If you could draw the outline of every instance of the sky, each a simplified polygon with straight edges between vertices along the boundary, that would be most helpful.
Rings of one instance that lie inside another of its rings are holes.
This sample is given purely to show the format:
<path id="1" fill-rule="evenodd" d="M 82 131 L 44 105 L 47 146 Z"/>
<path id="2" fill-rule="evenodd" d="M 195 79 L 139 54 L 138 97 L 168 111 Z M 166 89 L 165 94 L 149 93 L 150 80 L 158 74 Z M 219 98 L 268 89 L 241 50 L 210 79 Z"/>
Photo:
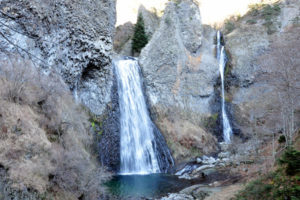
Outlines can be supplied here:
<path id="1" fill-rule="evenodd" d="M 199 4 L 203 24 L 209 24 L 211 25 L 218 24 L 226 19 L 232 15 L 238 15 L 236 14 L 242 15 L 246 13 L 249 5 L 250 4 L 261 2 L 261 0 L 196 0 Z M 117 0 L 117 21 L 116 26 L 123 24 L 129 21 L 135 24 L 137 16 L 137 12 L 140 5 L 144 5 L 150 11 L 154 6 L 158 11 L 163 10 L 168 0 Z"/>

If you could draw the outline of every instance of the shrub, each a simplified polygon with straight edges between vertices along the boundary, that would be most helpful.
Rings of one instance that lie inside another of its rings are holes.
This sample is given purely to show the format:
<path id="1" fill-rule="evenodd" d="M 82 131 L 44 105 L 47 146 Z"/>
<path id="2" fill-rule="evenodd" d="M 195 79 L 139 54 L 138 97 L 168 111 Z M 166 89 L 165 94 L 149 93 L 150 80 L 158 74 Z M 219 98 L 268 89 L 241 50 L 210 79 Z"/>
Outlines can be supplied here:
<path id="1" fill-rule="evenodd" d="M 148 42 L 148 36 L 147 36 L 145 31 L 144 20 L 141 14 L 139 14 L 137 22 L 134 28 L 134 33 L 132 41 L 132 53 L 134 56 L 134 53 L 140 53 L 141 49 L 146 46 L 146 45 Z"/>
<path id="2" fill-rule="evenodd" d="M 284 153 L 280 160 L 279 161 L 280 164 L 285 165 L 286 165 L 286 174 L 289 175 L 294 175 L 300 173 L 300 152 L 296 150 L 293 148 L 288 148 Z"/>
<path id="3" fill-rule="evenodd" d="M 207 118 L 203 120 L 203 123 L 204 127 L 210 130 L 215 128 L 217 125 L 217 123 L 219 115 L 218 113 L 215 113 L 213 114 Z"/>
<path id="4" fill-rule="evenodd" d="M 276 26 L 274 22 L 274 19 L 279 15 L 281 10 L 279 5 L 278 3 L 273 5 L 267 4 L 254 4 L 249 6 L 250 10 L 250 14 L 253 16 L 259 16 L 264 19 L 264 24 L 263 24 L 267 29 L 267 33 L 270 34 L 274 34 L 272 33 L 276 32 Z M 251 19 L 246 22 L 249 24 L 253 24 L 257 22 L 253 19 Z"/>
<path id="5" fill-rule="evenodd" d="M 53 194 L 59 199 L 77 199 L 82 196 L 83 197 L 78 199 L 99 199 L 104 190 L 101 184 L 111 175 L 100 167 L 96 159 L 97 154 L 93 154 L 93 149 L 94 139 L 91 131 L 91 126 L 86 111 L 74 101 L 68 87 L 64 84 L 59 75 L 52 73 L 45 75 L 38 70 L 31 62 L 20 58 L 15 58 L 10 60 L 0 62 L 0 139 L 0 146 L 3 147 L 0 153 L 0 159 L 10 171 L 8 177 L 17 190 L 23 190 L 25 186 L 40 193 L 44 193 L 46 199 Z M 5 132 L 5 141 L 1 133 L 2 130 Z M 99 122 L 97 126 L 103 126 Z M 17 86 L 22 87 L 21 91 Z"/>
<path id="6" fill-rule="evenodd" d="M 19 59 L 15 57 L 7 57 L 7 60 L 1 63 L 0 68 L 0 79 L 2 83 L 2 86 L 6 87 L 4 91 L 3 89 L 1 94 L 2 98 L 15 103 L 20 103 L 25 100 L 24 99 L 27 87 L 29 83 L 29 81 L 33 81 L 35 76 L 34 72 L 32 69 L 32 64 L 28 61 L 24 61 L 23 59 Z"/>
<path id="7" fill-rule="evenodd" d="M 259 14 L 259 10 L 263 8 L 262 7 L 265 5 L 263 4 L 259 3 L 261 4 L 253 4 L 249 5 L 250 13 L 251 15 L 256 16 Z"/>
<path id="8" fill-rule="evenodd" d="M 280 14 L 280 10 L 281 10 L 278 4 L 273 5 L 273 6 L 268 4 L 268 5 L 263 6 L 262 12 L 262 16 L 263 16 L 266 21 L 267 19 L 267 21 L 272 19 L 274 17 L 279 15 Z"/>
<path id="9" fill-rule="evenodd" d="M 274 172 L 266 175 L 256 180 L 251 182 L 241 191 L 235 196 L 234 200 L 245 200 L 243 199 L 252 200 L 263 200 L 284 199 L 288 199 L 293 200 L 300 199 L 300 189 L 299 185 L 300 177 L 299 178 L 300 170 L 299 172 L 300 166 L 300 152 L 292 148 L 288 148 L 283 154 L 279 161 L 280 165 L 278 169 Z"/>
<path id="10" fill-rule="evenodd" d="M 286 139 L 284 135 L 281 135 L 278 140 L 279 143 L 285 143 L 286 141 Z"/>
<path id="11" fill-rule="evenodd" d="M 230 33 L 231 32 L 235 29 L 235 24 L 232 20 L 228 19 L 226 20 L 225 21 L 225 30 L 226 34 Z"/>
<path id="12" fill-rule="evenodd" d="M 256 24 L 257 22 L 257 21 L 253 19 L 249 19 L 249 21 L 248 19 L 246 23 L 249 24 Z"/>

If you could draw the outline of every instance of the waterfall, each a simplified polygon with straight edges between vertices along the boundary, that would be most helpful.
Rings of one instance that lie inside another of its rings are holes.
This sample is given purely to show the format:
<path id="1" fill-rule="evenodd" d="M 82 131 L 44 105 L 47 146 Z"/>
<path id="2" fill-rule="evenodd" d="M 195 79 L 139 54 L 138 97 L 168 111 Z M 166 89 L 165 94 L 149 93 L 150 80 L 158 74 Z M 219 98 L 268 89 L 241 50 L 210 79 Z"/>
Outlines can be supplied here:
<path id="1" fill-rule="evenodd" d="M 118 88 L 120 112 L 120 169 L 120 174 L 142 174 L 159 173 L 163 171 L 164 165 L 168 165 L 170 158 L 171 160 L 171 165 L 173 161 L 169 151 L 165 144 L 163 144 L 163 152 L 161 146 L 161 141 L 156 142 L 156 137 L 161 140 L 160 136 L 155 136 L 155 127 L 151 121 L 143 93 L 139 66 L 137 60 L 131 59 L 127 59 L 125 60 L 120 60 L 115 62 L 115 70 L 118 84 Z"/>
<path id="2" fill-rule="evenodd" d="M 222 109 L 223 135 L 224 141 L 229 144 L 232 133 L 232 130 L 228 117 L 226 113 L 225 102 L 225 97 L 224 78 L 224 73 L 227 60 L 225 51 L 224 47 L 221 42 L 221 33 L 219 30 L 217 33 L 217 58 L 219 62 L 219 69 L 221 78 L 222 100 Z"/>

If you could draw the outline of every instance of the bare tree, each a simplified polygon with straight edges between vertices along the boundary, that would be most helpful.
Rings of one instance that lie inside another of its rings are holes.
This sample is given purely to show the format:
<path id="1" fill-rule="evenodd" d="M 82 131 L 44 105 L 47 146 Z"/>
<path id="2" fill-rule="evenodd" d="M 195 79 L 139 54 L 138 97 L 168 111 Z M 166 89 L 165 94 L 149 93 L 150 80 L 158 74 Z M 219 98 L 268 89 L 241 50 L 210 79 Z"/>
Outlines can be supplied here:
<path id="1" fill-rule="evenodd" d="M 2 83 L 6 87 L 5 94 L 1 94 L 8 99 L 7 100 L 17 103 L 21 102 L 25 92 L 26 88 L 27 85 L 29 81 L 32 81 L 34 71 L 31 67 L 31 63 L 27 62 L 26 60 L 15 57 L 8 56 L 6 61 L 0 63 L 0 79 Z"/>

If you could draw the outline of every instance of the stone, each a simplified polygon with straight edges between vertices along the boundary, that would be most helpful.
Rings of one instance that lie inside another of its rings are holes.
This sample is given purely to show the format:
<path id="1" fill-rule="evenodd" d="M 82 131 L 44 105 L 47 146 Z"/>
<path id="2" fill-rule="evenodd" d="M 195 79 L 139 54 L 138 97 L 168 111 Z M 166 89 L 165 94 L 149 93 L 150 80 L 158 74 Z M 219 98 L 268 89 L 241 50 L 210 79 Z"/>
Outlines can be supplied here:
<path id="1" fill-rule="evenodd" d="M 230 155 L 230 153 L 228 152 L 220 152 L 218 155 L 219 158 L 223 159 L 224 158 L 228 158 Z"/>
<path id="2" fill-rule="evenodd" d="M 89 108 L 92 112 L 98 115 L 102 114 L 110 100 L 110 95 L 112 84 L 112 67 L 111 63 L 112 43 L 112 38 L 114 30 L 115 18 L 115 0 L 86 1 L 82 0 L 68 1 L 52 1 L 26 0 L 20 1 L 8 0 L 1 3 L 0 10 L 4 10 L 6 16 L 1 17 L 1 22 L 7 26 L 0 26 L 1 32 L 5 33 L 8 40 L 13 41 L 14 45 L 8 42 L 2 37 L 0 37 L 0 48 L 5 50 L 13 54 L 20 54 L 25 57 L 30 57 L 33 62 L 48 74 L 51 71 L 58 72 L 63 78 L 76 98 Z M 25 50 L 21 51 L 17 50 L 16 45 Z M 1 55 L 1 59 L 6 58 L 6 55 Z M 7 7 L 12 9 L 3 9 Z"/>
<path id="3" fill-rule="evenodd" d="M 202 164 L 202 159 L 201 158 L 197 158 L 196 161 L 198 164 Z"/>
<path id="4" fill-rule="evenodd" d="M 200 167 L 199 166 L 196 170 L 195 168 L 195 172 L 197 172 L 202 171 L 206 169 L 215 167 L 215 165 L 204 165 Z"/>
<path id="5" fill-rule="evenodd" d="M 174 194 L 170 194 L 166 197 L 163 197 L 159 200 L 194 200 L 194 197 L 191 195 L 184 194 L 180 194 L 172 193 Z"/>
<path id="6" fill-rule="evenodd" d="M 213 165 L 214 164 L 217 162 L 215 158 L 211 157 L 203 156 L 202 159 L 203 157 L 203 161 L 201 161 L 205 164 Z"/>
<path id="7" fill-rule="evenodd" d="M 159 25 L 160 19 L 157 15 L 157 14 L 154 9 L 153 11 L 148 10 L 142 5 L 141 5 L 138 10 L 138 15 L 141 15 L 143 17 L 145 29 L 146 34 L 148 37 L 150 39 L 158 27 Z"/>
<path id="8" fill-rule="evenodd" d="M 134 24 L 130 23 L 132 22 L 128 22 L 126 23 L 118 26 L 115 31 L 114 40 L 114 44 L 113 48 L 115 52 L 121 55 L 126 56 L 130 56 L 132 55 L 131 48 L 132 37 L 134 33 Z"/>
<path id="9" fill-rule="evenodd" d="M 207 117 L 212 115 L 211 105 L 214 100 L 214 85 L 219 75 L 218 70 L 218 64 L 214 52 L 215 47 L 214 43 L 214 39 L 216 32 L 211 28 L 201 26 L 201 19 L 199 9 L 197 4 L 190 0 L 183 0 L 177 4 L 173 2 L 169 2 L 160 21 L 160 25 L 156 30 L 151 39 L 141 53 L 139 60 L 144 78 L 145 89 L 152 117 L 159 128 L 165 137 L 176 161 L 185 161 L 186 158 L 196 156 L 202 153 L 207 154 L 214 152 L 218 149 L 217 141 L 215 136 L 205 130 L 204 121 Z"/>

